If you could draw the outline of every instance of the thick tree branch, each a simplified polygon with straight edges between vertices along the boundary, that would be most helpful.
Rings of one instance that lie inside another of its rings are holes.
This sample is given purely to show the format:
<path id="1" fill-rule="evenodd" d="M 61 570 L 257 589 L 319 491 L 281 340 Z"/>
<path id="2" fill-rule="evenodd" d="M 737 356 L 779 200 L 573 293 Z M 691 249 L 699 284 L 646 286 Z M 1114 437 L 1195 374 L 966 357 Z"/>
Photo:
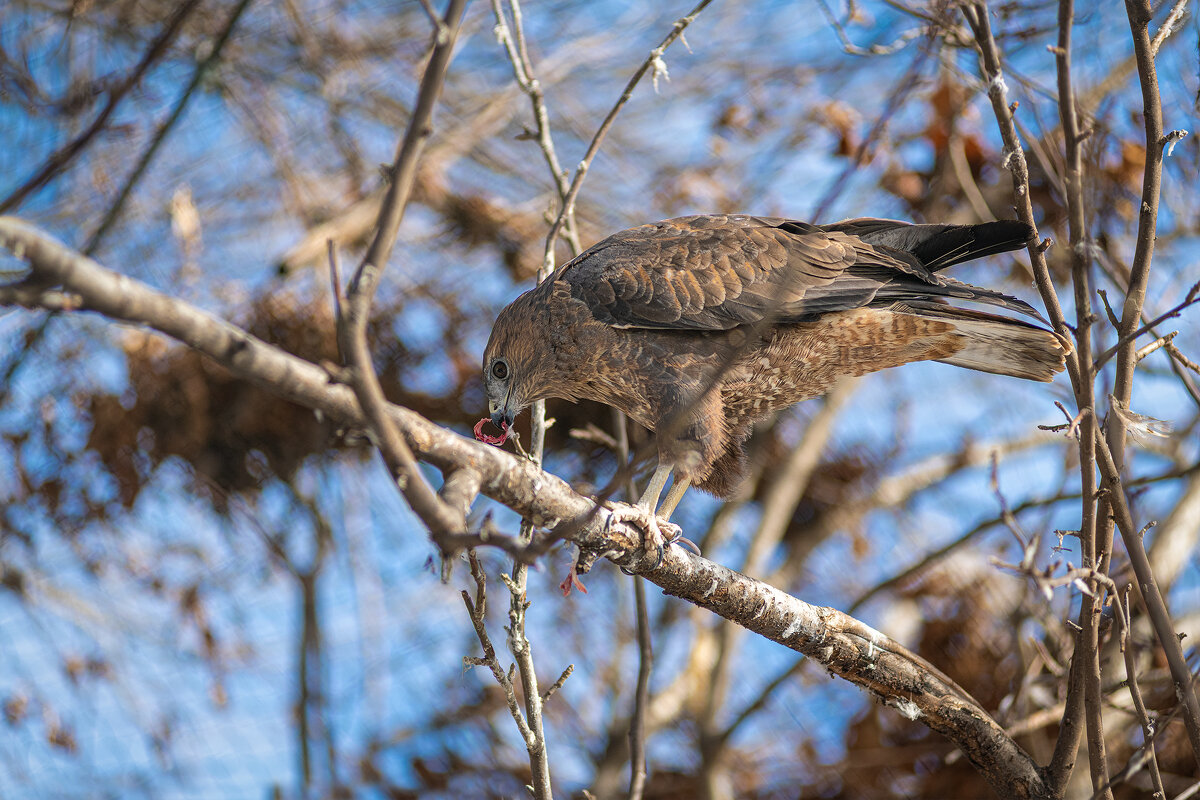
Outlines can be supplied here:
<path id="1" fill-rule="evenodd" d="M 918 720 L 955 742 L 1001 797 L 1049 797 L 1034 762 L 1004 733 L 1003 729 L 972 700 L 933 667 L 877 631 L 835 609 L 812 606 L 773 587 L 676 548 L 670 548 L 662 567 L 646 576 L 669 594 L 692 602 L 769 639 L 815 659 L 827 670 L 860 686 L 909 719 Z"/>
<path id="2" fill-rule="evenodd" d="M 610 511 L 573 492 L 565 482 L 524 460 L 457 435 L 404 408 L 389 406 L 387 411 L 414 455 L 447 472 L 467 469 L 479 476 L 479 490 L 530 519 L 537 528 L 553 528 L 586 551 L 603 555 L 645 577 L 663 589 L 818 661 L 832 672 L 864 688 L 890 706 L 938 731 L 958 745 L 1002 797 L 1050 797 L 1033 761 L 967 694 L 928 664 L 878 632 L 836 610 L 811 606 L 773 587 L 673 547 L 654 570 L 648 568 L 656 559 L 642 550 L 642 533 L 612 519 Z M 83 257 L 18 219 L 0 217 L 0 244 L 31 265 L 30 282 L 57 287 L 79 299 L 79 307 L 125 322 L 149 326 L 213 358 L 236 375 L 278 395 L 347 424 L 363 425 L 365 419 L 350 388 L 330 382 L 323 369 L 270 345 L 231 324 Z M 12 301 L 11 292 L 0 292 L 0 301 Z"/>

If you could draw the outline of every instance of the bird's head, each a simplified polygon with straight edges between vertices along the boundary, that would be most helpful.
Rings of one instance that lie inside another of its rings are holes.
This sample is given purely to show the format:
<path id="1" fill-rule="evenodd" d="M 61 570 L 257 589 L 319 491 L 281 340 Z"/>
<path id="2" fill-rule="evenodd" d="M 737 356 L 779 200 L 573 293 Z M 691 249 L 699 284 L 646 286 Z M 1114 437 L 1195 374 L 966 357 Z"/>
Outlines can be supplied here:
<path id="1" fill-rule="evenodd" d="M 495 323 L 483 359 L 483 375 L 487 392 L 491 421 L 498 427 L 507 430 L 520 412 L 534 402 L 547 396 L 550 347 L 542 330 L 541 317 L 531 306 L 529 298 L 531 293 L 527 293 L 502 310 Z"/>

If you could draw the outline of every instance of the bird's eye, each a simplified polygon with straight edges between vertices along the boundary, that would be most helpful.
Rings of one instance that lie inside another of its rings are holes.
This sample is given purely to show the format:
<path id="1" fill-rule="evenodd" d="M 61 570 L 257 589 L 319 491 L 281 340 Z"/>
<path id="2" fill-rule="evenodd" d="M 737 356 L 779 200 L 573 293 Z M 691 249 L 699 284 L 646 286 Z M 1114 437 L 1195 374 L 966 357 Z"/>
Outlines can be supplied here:
<path id="1" fill-rule="evenodd" d="M 508 365 L 502 360 L 497 360 L 493 365 L 491 371 L 494 378 L 498 380 L 503 380 L 507 378 L 509 373 Z"/>

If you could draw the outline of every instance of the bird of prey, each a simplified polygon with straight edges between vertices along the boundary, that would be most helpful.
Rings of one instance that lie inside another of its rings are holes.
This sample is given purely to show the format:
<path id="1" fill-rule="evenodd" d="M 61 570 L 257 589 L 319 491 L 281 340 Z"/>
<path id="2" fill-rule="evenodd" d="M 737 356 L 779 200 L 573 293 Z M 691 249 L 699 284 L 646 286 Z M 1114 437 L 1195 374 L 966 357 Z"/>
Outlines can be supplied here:
<path id="1" fill-rule="evenodd" d="M 495 438 L 475 430 L 481 440 L 502 444 L 516 415 L 539 398 L 592 399 L 615 407 L 656 434 L 659 465 L 639 503 L 653 527 L 658 500 L 672 470 L 676 478 L 657 515 L 667 519 L 690 484 L 721 497 L 734 491 L 745 469 L 744 443 L 754 423 L 792 404 L 824 394 L 840 379 L 926 359 L 1036 381 L 1050 381 L 1062 368 L 1071 344 L 1055 333 L 1018 319 L 958 306 L 956 300 L 997 307 L 1042 319 L 1032 307 L 1016 298 L 948 278 L 939 271 L 962 262 L 1023 247 L 1032 235 L 1031 227 L 1012 220 L 970 225 L 916 224 L 868 217 L 824 225 L 748 215 L 703 215 L 666 220 L 621 231 L 597 243 L 505 308 L 496 319 L 482 362 L 492 420 L 504 434 Z"/>

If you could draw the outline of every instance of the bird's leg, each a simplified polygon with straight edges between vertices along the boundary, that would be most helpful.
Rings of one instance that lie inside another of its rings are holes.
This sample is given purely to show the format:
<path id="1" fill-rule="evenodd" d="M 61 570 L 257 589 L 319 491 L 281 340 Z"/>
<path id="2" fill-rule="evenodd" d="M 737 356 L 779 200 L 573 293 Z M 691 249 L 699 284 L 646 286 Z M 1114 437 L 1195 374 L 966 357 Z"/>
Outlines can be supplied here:
<path id="1" fill-rule="evenodd" d="M 672 471 L 672 465 L 660 463 L 657 467 L 641 497 L 636 504 L 649 511 L 654 511 L 657 507 L 661 493 Z"/>
<path id="2" fill-rule="evenodd" d="M 662 524 L 668 524 L 673 512 L 691 484 L 690 478 L 682 476 L 676 473 L 674 481 L 666 497 L 659 507 L 656 516 L 662 520 Z M 676 543 L 698 555 L 702 555 L 700 548 L 692 541 L 682 536 L 682 530 L 676 526 L 672 525 L 673 531 L 667 541 L 667 545 Z"/>
<path id="3" fill-rule="evenodd" d="M 691 479 L 677 475 L 666 497 L 658 509 L 657 515 L 668 521 L 676 507 L 691 484 Z"/>

